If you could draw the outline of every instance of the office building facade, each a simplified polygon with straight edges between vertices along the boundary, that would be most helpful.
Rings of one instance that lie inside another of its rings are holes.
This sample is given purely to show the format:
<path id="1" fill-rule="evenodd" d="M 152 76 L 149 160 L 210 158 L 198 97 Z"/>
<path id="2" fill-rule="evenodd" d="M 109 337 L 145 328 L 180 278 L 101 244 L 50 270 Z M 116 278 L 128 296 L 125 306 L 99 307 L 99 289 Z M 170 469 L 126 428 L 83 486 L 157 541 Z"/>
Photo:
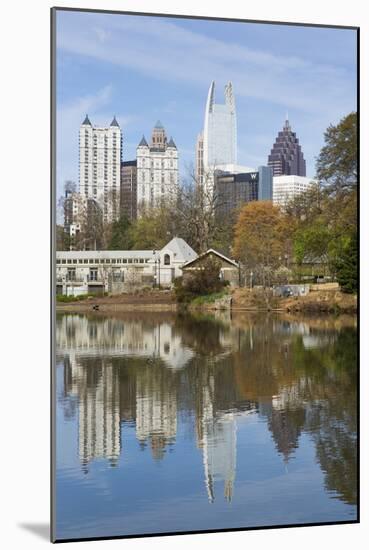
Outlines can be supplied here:
<path id="1" fill-rule="evenodd" d="M 137 159 L 132 161 L 126 161 L 121 163 L 120 193 L 120 207 L 121 215 L 131 221 L 137 218 Z"/>
<path id="2" fill-rule="evenodd" d="M 202 131 L 197 138 L 195 156 L 196 156 L 195 163 L 195 183 L 198 185 L 204 185 L 204 137 Z"/>
<path id="3" fill-rule="evenodd" d="M 233 214 L 244 204 L 252 201 L 263 200 L 273 200 L 273 181 L 271 168 L 266 166 L 261 166 L 256 170 L 247 172 L 239 173 L 217 170 L 214 177 L 214 192 L 216 209 L 215 209 L 217 217 L 222 219 L 226 219 Z"/>
<path id="4" fill-rule="evenodd" d="M 288 176 L 285 175 L 273 177 L 273 203 L 283 207 L 288 203 L 288 201 L 301 194 L 311 189 L 317 182 L 311 178 L 292 175 Z"/>

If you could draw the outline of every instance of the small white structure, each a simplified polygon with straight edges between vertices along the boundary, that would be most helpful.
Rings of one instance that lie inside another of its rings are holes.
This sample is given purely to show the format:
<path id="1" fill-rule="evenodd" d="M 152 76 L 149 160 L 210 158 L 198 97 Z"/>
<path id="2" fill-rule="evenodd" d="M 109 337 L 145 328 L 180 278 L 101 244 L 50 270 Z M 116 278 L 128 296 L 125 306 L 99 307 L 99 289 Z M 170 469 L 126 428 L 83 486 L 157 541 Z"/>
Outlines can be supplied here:
<path id="1" fill-rule="evenodd" d="M 273 176 L 273 203 L 284 207 L 289 200 L 311 189 L 317 182 L 311 178 L 294 175 Z"/>
<path id="2" fill-rule="evenodd" d="M 204 269 L 204 262 L 210 258 L 214 259 L 219 262 L 219 278 L 224 281 L 228 281 L 231 287 L 235 287 L 239 285 L 239 271 L 240 267 L 238 263 L 213 249 L 209 249 L 204 253 L 186 262 L 182 267 L 183 274 L 184 278 L 189 278 L 195 272 Z"/>
<path id="3" fill-rule="evenodd" d="M 182 266 L 187 262 L 196 258 L 198 254 L 181 238 L 175 237 L 164 247 L 160 250 L 104 251 L 100 250 L 92 251 L 56 251 L 56 275 L 57 293 L 66 295 L 99 294 L 106 292 L 117 294 L 137 287 L 154 285 L 159 286 L 170 287 L 175 278 L 182 275 Z"/>

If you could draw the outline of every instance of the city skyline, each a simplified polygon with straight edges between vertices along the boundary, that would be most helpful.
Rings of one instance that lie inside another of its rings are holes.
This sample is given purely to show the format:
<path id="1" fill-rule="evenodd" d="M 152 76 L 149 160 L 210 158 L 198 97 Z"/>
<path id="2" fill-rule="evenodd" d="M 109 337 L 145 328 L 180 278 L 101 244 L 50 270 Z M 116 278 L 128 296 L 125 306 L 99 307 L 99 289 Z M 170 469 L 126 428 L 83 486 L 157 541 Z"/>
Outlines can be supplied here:
<path id="1" fill-rule="evenodd" d="M 356 110 L 356 34 L 351 30 L 213 21 L 191 20 L 173 18 L 66 12 L 58 14 L 57 50 L 58 84 L 57 135 L 57 196 L 61 195 L 65 179 L 78 180 L 78 129 L 87 112 L 96 125 L 103 125 L 115 115 L 123 131 L 123 161 L 134 160 L 137 146 L 143 134 L 148 135 L 155 121 L 160 118 L 169 135 L 175 135 L 180 157 L 180 176 L 185 177 L 188 166 L 195 164 L 195 139 L 203 127 L 203 115 L 209 83 L 215 79 L 220 90 L 230 79 L 233 83 L 237 106 L 238 130 L 238 161 L 249 166 L 266 164 L 270 149 L 288 111 L 291 124 L 299 137 L 307 163 L 307 175 L 311 177 L 315 174 L 314 160 L 323 144 L 323 134 L 328 125 L 336 123 L 350 111 Z M 155 38 L 155 52 L 149 47 Z"/>

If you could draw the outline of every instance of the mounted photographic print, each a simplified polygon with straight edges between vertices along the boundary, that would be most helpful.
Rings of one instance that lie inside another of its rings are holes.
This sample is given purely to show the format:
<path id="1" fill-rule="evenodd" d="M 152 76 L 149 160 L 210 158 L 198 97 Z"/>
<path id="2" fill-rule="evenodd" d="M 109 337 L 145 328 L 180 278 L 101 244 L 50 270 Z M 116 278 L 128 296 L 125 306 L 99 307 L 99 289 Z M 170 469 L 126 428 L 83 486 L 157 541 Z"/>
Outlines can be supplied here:
<path id="1" fill-rule="evenodd" d="M 55 8 L 51 10 L 52 57 L 52 541 L 62 541 L 358 522 L 357 424 L 358 420 L 357 321 L 358 264 L 357 251 L 358 133 L 358 28 Z"/>

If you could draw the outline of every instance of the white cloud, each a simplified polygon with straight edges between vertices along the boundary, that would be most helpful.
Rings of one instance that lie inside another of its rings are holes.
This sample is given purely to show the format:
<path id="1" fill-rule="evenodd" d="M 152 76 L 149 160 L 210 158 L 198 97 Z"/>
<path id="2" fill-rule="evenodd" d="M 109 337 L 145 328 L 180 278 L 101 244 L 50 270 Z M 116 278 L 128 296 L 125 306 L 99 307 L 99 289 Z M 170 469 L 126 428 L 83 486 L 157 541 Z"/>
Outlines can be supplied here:
<path id="1" fill-rule="evenodd" d="M 210 80 L 232 80 L 237 83 L 236 94 L 242 96 L 252 97 L 313 113 L 329 111 L 333 113 L 342 112 L 347 96 L 352 94 L 352 84 L 345 69 L 337 66 L 315 63 L 297 56 L 283 56 L 242 46 L 235 43 L 221 41 L 181 27 L 172 22 L 156 18 L 83 14 L 83 27 L 78 17 L 70 17 L 60 28 L 58 39 L 58 46 L 67 51 L 133 69 L 157 79 L 199 85 L 208 87 Z M 105 38 L 96 41 L 96 33 Z"/>

